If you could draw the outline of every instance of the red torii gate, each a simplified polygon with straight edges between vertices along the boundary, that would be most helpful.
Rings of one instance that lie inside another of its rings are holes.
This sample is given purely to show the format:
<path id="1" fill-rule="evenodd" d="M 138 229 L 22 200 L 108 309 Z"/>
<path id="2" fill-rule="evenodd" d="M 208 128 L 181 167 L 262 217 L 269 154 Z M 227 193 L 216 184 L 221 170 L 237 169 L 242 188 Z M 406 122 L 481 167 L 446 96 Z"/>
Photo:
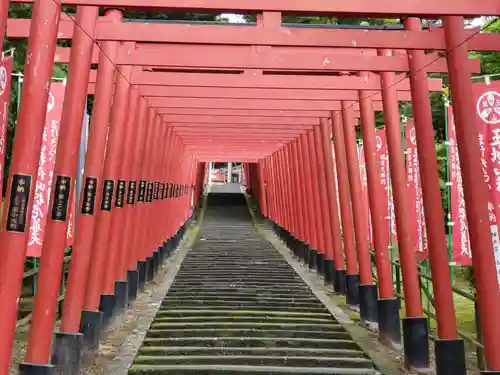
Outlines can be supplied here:
<path id="1" fill-rule="evenodd" d="M 368 0 L 353 2 L 345 0 L 337 2 L 333 5 L 321 0 L 311 0 L 291 3 L 281 0 L 270 2 L 259 0 L 254 1 L 250 4 L 242 4 L 227 0 L 214 0 L 208 1 L 192 0 L 184 1 L 181 6 L 170 0 L 72 0 L 62 2 L 66 5 L 80 5 L 76 21 L 86 30 L 92 30 L 97 21 L 97 6 L 114 7 L 162 8 L 213 11 L 275 12 L 277 13 L 264 13 L 262 26 L 249 31 L 245 30 L 239 31 L 229 29 L 221 31 L 210 26 L 187 34 L 185 43 L 196 43 L 205 38 L 209 42 L 218 44 L 217 39 L 223 37 L 229 42 L 239 37 L 239 44 L 318 46 L 312 41 L 316 35 L 321 46 L 335 47 L 408 49 L 410 58 L 402 60 L 394 57 L 376 56 L 357 58 L 334 55 L 338 64 L 333 69 L 328 61 L 328 68 L 307 56 L 297 61 L 280 60 L 280 64 L 251 53 L 228 62 L 216 57 L 207 62 L 196 63 L 181 56 L 167 57 L 157 65 L 200 68 L 206 65 L 218 69 L 238 67 L 244 69 L 266 69 L 277 70 L 281 69 L 316 70 L 348 70 L 377 71 L 381 72 L 382 103 L 386 121 L 389 137 L 389 147 L 394 150 L 398 148 L 396 123 L 400 124 L 397 109 L 397 91 L 393 85 L 394 79 L 393 71 L 410 72 L 411 89 L 414 107 L 419 151 L 421 162 L 424 202 L 426 208 L 432 273 L 439 282 L 435 284 L 439 333 L 441 340 L 437 348 L 438 371 L 446 368 L 460 353 L 460 343 L 453 331 L 455 325 L 449 280 L 446 276 L 448 271 L 443 249 L 444 233 L 441 229 L 442 212 L 437 208 L 441 206 L 437 181 L 437 167 L 434 162 L 435 158 L 428 92 L 426 74 L 429 60 L 420 49 L 442 49 L 448 52 L 447 59 L 450 69 L 450 78 L 454 103 L 460 104 L 455 107 L 456 124 L 460 151 L 464 156 L 461 160 L 465 184 L 465 190 L 475 268 L 478 285 L 479 304 L 484 334 L 488 366 L 494 373 L 500 370 L 500 362 L 495 356 L 498 352 L 499 325 L 494 318 L 499 302 L 494 290 L 489 289 L 496 281 L 496 277 L 487 222 L 486 192 L 481 180 L 479 164 L 479 152 L 475 143 L 475 130 L 466 125 L 473 122 L 473 104 L 471 95 L 469 73 L 478 67 L 467 66 L 467 40 L 470 36 L 470 31 L 464 31 L 462 16 L 489 15 L 500 15 L 500 6 L 496 0 L 484 0 L 479 3 L 463 0 L 459 2 L 445 1 L 437 2 L 428 0 L 399 2 L 390 0 L 374 3 Z M 152 98 L 149 103 L 140 100 L 140 90 L 131 87 L 130 101 L 135 106 L 130 108 L 139 120 L 145 120 L 149 126 L 145 137 L 154 147 L 148 149 L 150 161 L 153 149 L 165 156 L 170 148 L 165 146 L 162 152 L 158 139 L 167 136 L 169 146 L 176 146 L 178 151 L 186 155 L 184 160 L 192 160 L 192 153 L 188 153 L 189 143 L 182 144 L 170 128 L 162 137 L 160 127 L 160 115 L 169 116 L 177 113 L 184 114 L 194 111 L 204 116 L 211 112 L 217 115 L 221 113 L 241 114 L 246 112 L 268 116 L 272 113 L 277 113 L 276 118 L 286 113 L 285 118 L 292 117 L 291 113 L 304 112 L 306 118 L 331 118 L 335 144 L 340 145 L 346 143 L 345 160 L 337 163 L 342 166 L 339 176 L 342 182 L 340 188 L 343 216 L 352 215 L 345 206 L 350 201 L 342 198 L 349 192 L 349 181 L 351 186 L 351 196 L 360 186 L 356 180 L 353 166 L 352 150 L 354 110 L 359 110 L 364 133 L 372 128 L 373 102 L 365 90 L 359 89 L 359 107 L 348 101 L 357 99 L 345 98 L 339 104 L 318 100 L 309 102 L 302 107 L 294 106 L 288 100 L 233 100 L 233 104 L 219 98 L 205 99 L 198 103 L 189 99 Z M 13 160 L 9 182 L 14 186 L 17 175 L 35 176 L 41 134 L 39 130 L 44 118 L 47 95 L 45 88 L 50 75 L 56 49 L 55 44 L 59 27 L 58 23 L 60 10 L 58 2 L 40 0 L 35 3 L 30 35 L 29 56 L 26 66 L 25 87 L 23 91 Z M 443 16 L 444 30 L 420 33 L 420 23 L 415 19 L 407 19 L 406 26 L 410 31 L 401 31 L 388 38 L 386 32 L 368 33 L 357 31 L 333 30 L 320 36 L 318 30 L 302 30 L 292 33 L 293 37 L 282 36 L 289 29 L 280 27 L 276 20 L 282 16 L 278 12 L 309 13 L 348 16 L 356 15 L 381 16 L 411 14 L 415 16 Z M 15 317 L 15 303 L 18 293 L 15 286 L 22 272 L 21 265 L 24 260 L 23 253 L 26 241 L 25 231 L 10 231 L 6 217 L 3 221 L 6 226 L 1 238 L 2 244 L 6 249 L 9 272 L 4 272 L 0 279 L 0 299 L 6 303 L 5 318 L 1 324 L 5 335 L 0 340 L 0 371 L 4 371 L 8 363 L 7 355 L 3 348 L 10 348 Z M 70 73 L 62 124 L 71 124 L 65 131 L 67 136 L 79 134 L 77 130 L 81 123 L 80 113 L 83 113 L 83 101 L 88 89 L 90 63 L 92 63 L 92 41 L 87 38 L 81 30 L 74 29 L 72 34 L 73 44 L 70 61 Z M 106 157 L 104 176 L 98 178 L 107 181 L 118 181 L 135 179 L 139 166 L 132 167 L 133 175 L 124 175 L 117 166 L 120 142 L 125 142 L 125 148 L 139 150 L 132 146 L 133 142 L 131 120 L 126 121 L 121 113 L 126 109 L 128 98 L 128 81 L 135 85 L 132 67 L 120 67 L 123 76 L 118 76 L 114 95 L 113 112 L 111 116 L 112 129 L 123 122 L 127 123 L 126 130 L 120 129 L 126 138 L 118 137 L 116 129 L 110 136 L 111 157 Z M 287 139 L 284 132 L 276 132 L 276 142 L 268 142 L 274 147 L 281 148 L 279 153 L 265 157 L 264 169 L 277 171 L 278 166 L 284 167 L 291 161 L 296 172 L 304 165 L 297 162 L 297 156 L 304 155 L 303 162 L 311 162 L 321 154 L 317 146 L 321 144 L 324 153 L 326 149 L 324 141 L 328 138 L 325 121 L 321 121 L 319 126 L 314 126 L 314 131 L 300 135 L 300 141 L 284 145 L 282 141 Z M 415 302 L 415 271 L 412 262 L 408 257 L 411 253 L 410 249 L 402 249 L 402 260 L 409 317 L 405 322 L 405 344 L 410 366 L 417 366 L 422 363 L 422 357 L 417 354 L 412 358 L 411 349 L 423 341 L 416 331 L 424 323 L 421 310 Z M 51 304 L 53 290 L 57 284 L 55 277 L 49 277 L 61 258 L 62 240 L 66 222 L 50 222 L 47 231 L 47 253 L 42 260 L 41 280 L 48 280 L 45 287 L 40 287 L 40 295 L 37 299 L 37 304 Z M 99 64 L 99 75 L 97 79 L 96 98 L 96 106 L 94 110 L 93 126 L 100 131 L 107 125 L 109 113 L 105 114 L 111 103 L 114 69 L 113 63 L 102 60 Z M 113 27 L 117 26 L 114 38 L 110 36 L 103 44 L 104 51 L 117 53 L 118 45 L 109 40 L 126 40 L 124 36 L 118 33 L 129 33 L 128 40 L 135 41 L 131 27 L 127 32 L 120 22 L 121 16 L 116 10 L 111 10 L 104 21 L 99 20 L 98 30 L 104 35 L 113 33 Z M 396 157 L 396 150 L 390 153 L 395 172 L 395 196 L 398 226 L 404 233 L 404 189 L 401 178 L 401 158 Z M 329 237 L 313 231 L 303 232 L 304 223 L 296 224 L 288 208 L 284 211 L 278 210 L 279 206 L 274 205 L 273 210 L 278 216 L 272 217 L 280 224 L 286 223 L 294 226 L 294 234 L 301 233 L 303 241 L 313 235 L 313 243 L 320 243 Z M 70 156 L 71 141 L 61 143 L 59 154 L 65 156 L 58 158 L 56 166 L 56 176 L 74 176 L 74 160 Z M 308 191 L 313 192 L 314 208 L 318 211 L 322 211 L 323 219 L 328 223 L 328 217 L 324 216 L 326 211 L 320 209 L 319 202 L 331 197 L 332 187 L 327 185 L 328 195 L 322 194 L 318 186 L 311 182 L 312 178 L 306 178 L 307 184 L 300 183 L 295 186 L 302 186 L 302 192 Z M 31 346 L 28 352 L 28 361 L 32 361 L 33 365 L 24 365 L 21 370 L 27 373 L 38 365 L 46 364 L 48 347 L 42 344 L 38 347 Z M 124 55 L 119 51 L 115 64 L 122 64 L 144 66 L 159 50 L 148 50 L 143 56 Z M 89 286 L 91 305 L 95 306 L 95 297 L 109 289 L 110 280 L 120 280 L 120 276 L 126 268 L 120 267 L 120 271 L 110 272 L 106 282 L 107 286 L 103 289 L 95 285 Z M 475 37 L 471 40 L 471 46 L 479 50 L 495 50 L 496 36 L 487 35 Z M 44 340 L 51 335 L 51 329 L 41 323 L 48 319 L 35 314 L 34 326 L 40 327 L 38 332 L 35 328 L 30 335 Z M 362 286 L 370 287 L 371 281 L 365 284 L 367 251 L 358 247 L 358 256 L 362 256 L 359 262 Z M 98 220 L 97 236 L 100 241 L 104 240 L 103 234 L 110 226 L 112 218 L 108 215 Z M 96 158 L 86 171 L 87 178 L 93 174 L 101 176 L 97 170 L 99 154 L 102 162 L 103 147 L 91 153 Z M 292 202 L 291 189 L 276 185 L 272 187 L 273 191 L 288 194 L 280 196 L 281 203 Z M 359 227 L 359 208 L 353 207 L 355 228 L 350 227 L 352 240 L 355 229 L 357 234 L 364 229 Z M 147 168 L 147 180 L 152 181 L 167 169 L 155 168 Z M 85 267 L 72 266 L 71 278 L 75 281 L 69 285 L 75 285 L 79 275 L 83 280 L 86 276 L 73 271 L 73 267 L 80 270 Z M 155 38 L 172 38 L 166 42 L 174 42 L 176 38 L 184 38 L 179 34 L 170 34 L 166 37 L 156 33 Z M 130 212 L 126 219 L 121 213 L 119 222 L 113 215 L 113 227 L 130 220 Z M 377 269 L 387 266 L 387 260 L 378 253 Z M 263 133 L 257 133 L 254 139 L 250 139 L 251 149 L 256 150 L 259 138 Z M 150 41 L 147 36 L 148 26 L 142 25 L 140 34 L 143 41 Z M 103 270 L 102 265 L 92 270 L 91 281 Z M 306 171 L 306 176 L 319 176 L 320 172 L 314 167 L 312 171 Z M 184 25 L 167 25 L 173 32 L 174 28 L 186 31 Z M 6 6 L 0 9 L 0 17 L 6 18 Z M 15 190 L 9 190 L 6 202 L 15 195 Z M 345 255 L 353 256 L 354 246 L 350 246 Z M 29 195 L 25 201 L 28 207 L 25 213 L 29 220 Z M 334 33 L 344 38 L 338 38 L 339 42 L 332 42 Z M 291 177 L 278 173 L 279 178 L 284 181 Z M 65 322 L 63 314 L 63 328 L 76 325 Z M 343 264 L 336 263 L 336 271 L 342 271 Z M 59 61 L 64 61 L 64 51 L 60 51 Z M 375 212 L 376 204 L 370 198 L 370 205 Z M 205 36 L 193 36 L 202 29 Z M 54 319 L 52 311 L 48 317 L 52 325 Z M 141 210 L 143 216 L 147 213 L 152 214 L 151 210 Z M 246 154 L 252 158 L 264 154 Z M 164 108 L 155 114 L 153 108 Z M 315 217 L 309 209 L 307 217 Z M 238 142 L 233 147 L 241 147 L 242 142 Z M 96 258 L 96 264 L 102 264 L 102 254 L 99 262 Z M 372 292 L 374 288 L 361 288 L 368 291 Z M 442 64 L 438 71 L 446 71 Z M 349 220 L 342 217 L 345 226 Z M 348 268 L 348 276 L 356 276 L 356 272 L 349 274 Z M 373 139 L 364 134 L 370 140 L 365 144 L 369 144 Z M 181 176 L 180 170 L 176 170 L 176 175 Z M 330 217 L 335 210 L 328 210 Z M 381 297 L 386 298 L 383 292 L 382 284 Z M 295 205 L 296 210 L 305 209 Z M 333 225 L 331 229 L 335 230 L 339 226 Z M 213 143 L 220 145 L 220 139 Z M 323 158 L 328 165 L 329 158 Z M 338 244 L 331 246 L 338 250 Z M 288 76 L 282 80 L 291 80 Z M 206 140 L 208 135 L 200 138 Z M 338 90 L 346 90 L 342 86 Z M 40 331 L 44 334 L 36 336 Z M 351 262 L 347 259 L 348 267 Z M 96 33 L 89 33 L 95 37 Z M 252 59 L 249 64 L 247 58 Z M 336 219 L 332 216 L 332 223 Z M 272 151 L 272 147 L 266 149 Z"/>

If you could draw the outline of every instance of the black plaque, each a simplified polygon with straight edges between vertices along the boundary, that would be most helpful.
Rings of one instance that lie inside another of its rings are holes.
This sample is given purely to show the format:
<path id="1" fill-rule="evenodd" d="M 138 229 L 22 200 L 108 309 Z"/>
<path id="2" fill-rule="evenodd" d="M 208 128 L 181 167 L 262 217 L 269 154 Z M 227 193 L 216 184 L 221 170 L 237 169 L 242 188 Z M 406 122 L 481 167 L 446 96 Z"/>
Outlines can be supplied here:
<path id="1" fill-rule="evenodd" d="M 139 187 L 139 189 L 137 201 L 140 202 L 144 202 L 145 200 L 146 188 L 146 184 L 147 184 L 145 180 L 140 180 Z"/>
<path id="2" fill-rule="evenodd" d="M 115 202 L 115 207 L 123 208 L 124 207 L 125 199 L 126 185 L 126 181 L 124 180 L 118 180 L 117 182 L 117 186 Z"/>
<path id="3" fill-rule="evenodd" d="M 155 181 L 154 190 L 154 200 L 158 200 L 159 198 L 159 189 L 160 185 L 159 181 Z"/>
<path id="4" fill-rule="evenodd" d="M 104 211 L 111 211 L 112 209 L 114 185 L 114 180 L 104 180 L 103 186 L 103 190 L 101 202 L 101 210 Z"/>
<path id="5" fill-rule="evenodd" d="M 131 205 L 135 204 L 136 193 L 137 187 L 137 182 L 135 181 L 129 181 L 128 185 L 127 200 L 127 204 Z"/>
<path id="6" fill-rule="evenodd" d="M 27 211 L 28 207 L 32 177 L 28 175 L 14 174 L 12 180 L 11 192 L 6 227 L 6 231 L 13 232 L 24 233 L 26 228 Z"/>
<path id="7" fill-rule="evenodd" d="M 160 200 L 164 200 L 165 198 L 165 183 L 160 183 Z"/>
<path id="8" fill-rule="evenodd" d="M 97 188 L 97 178 L 91 177 L 86 177 L 85 182 L 84 189 L 84 193 L 82 199 L 81 213 L 87 215 L 93 215 L 95 208 L 95 203 Z"/>
<path id="9" fill-rule="evenodd" d="M 64 222 L 67 218 L 67 212 L 68 210 L 71 185 L 71 177 L 58 175 L 56 176 L 52 210 L 52 220 Z"/>
<path id="10" fill-rule="evenodd" d="M 147 187 L 147 195 L 146 200 L 148 203 L 152 202 L 153 198 L 153 194 L 154 186 L 153 182 L 148 182 Z"/>
<path id="11" fill-rule="evenodd" d="M 171 183 L 167 183 L 167 187 L 166 196 L 167 198 L 171 198 L 172 196 L 172 185 Z"/>

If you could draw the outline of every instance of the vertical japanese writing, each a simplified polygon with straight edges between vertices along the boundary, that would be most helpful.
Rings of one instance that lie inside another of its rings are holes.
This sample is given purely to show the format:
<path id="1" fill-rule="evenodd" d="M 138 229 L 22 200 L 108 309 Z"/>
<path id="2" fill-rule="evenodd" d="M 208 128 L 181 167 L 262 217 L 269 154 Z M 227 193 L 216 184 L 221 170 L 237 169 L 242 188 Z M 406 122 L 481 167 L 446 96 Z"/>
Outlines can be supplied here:
<path id="1" fill-rule="evenodd" d="M 136 192 L 137 186 L 137 182 L 135 181 L 129 181 L 128 186 L 127 200 L 127 204 L 131 205 L 135 204 Z"/>
<path id="2" fill-rule="evenodd" d="M 103 184 L 103 189 L 101 203 L 101 210 L 104 211 L 111 211 L 112 207 L 113 196 L 114 186 L 114 181 L 112 180 L 105 180 Z"/>
<path id="3" fill-rule="evenodd" d="M 52 207 L 52 220 L 56 221 L 60 221 L 64 222 L 67 218 L 67 214 L 69 203 L 71 184 L 71 178 L 67 176 L 61 176 L 57 175 L 56 178 L 56 182 L 54 191 L 54 195 Z"/>
<path id="4" fill-rule="evenodd" d="M 31 176 L 18 174 L 14 174 L 12 179 L 11 192 L 8 214 L 7 215 L 7 223 L 6 230 L 9 232 L 15 232 L 24 233 L 26 228 L 27 211 L 29 202 L 29 198 L 31 186 Z"/>
<path id="5" fill-rule="evenodd" d="M 86 177 L 83 192 L 81 209 L 81 213 L 83 214 L 92 216 L 94 214 L 96 194 L 98 186 L 97 185 L 97 178 L 91 177 Z"/>
<path id="6" fill-rule="evenodd" d="M 117 182 L 117 186 L 115 202 L 115 207 L 122 208 L 124 207 L 125 196 L 126 186 L 126 181 L 124 180 L 118 180 Z"/>

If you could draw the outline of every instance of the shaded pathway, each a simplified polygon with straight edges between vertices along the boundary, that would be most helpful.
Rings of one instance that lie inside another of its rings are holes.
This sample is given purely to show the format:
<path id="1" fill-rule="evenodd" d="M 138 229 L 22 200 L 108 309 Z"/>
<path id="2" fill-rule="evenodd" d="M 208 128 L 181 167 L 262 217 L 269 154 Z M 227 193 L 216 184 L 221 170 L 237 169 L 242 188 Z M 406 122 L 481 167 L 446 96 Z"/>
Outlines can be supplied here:
<path id="1" fill-rule="evenodd" d="M 201 373 L 224 374 L 365 374 L 377 374 L 373 364 L 273 246 L 254 230 L 243 194 L 209 194 L 200 240 L 193 247 L 187 255 L 138 353 L 129 374 L 197 374 Z"/>

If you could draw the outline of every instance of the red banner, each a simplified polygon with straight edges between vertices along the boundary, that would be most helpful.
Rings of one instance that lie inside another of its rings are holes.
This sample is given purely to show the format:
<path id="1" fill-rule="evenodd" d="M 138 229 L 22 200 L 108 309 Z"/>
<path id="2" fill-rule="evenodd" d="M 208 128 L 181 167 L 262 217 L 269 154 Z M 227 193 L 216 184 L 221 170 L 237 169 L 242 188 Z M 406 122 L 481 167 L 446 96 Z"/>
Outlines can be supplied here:
<path id="1" fill-rule="evenodd" d="M 380 169 L 380 181 L 384 192 L 383 197 L 386 203 L 382 206 L 383 208 L 383 216 L 387 221 L 387 232 L 390 233 L 390 226 L 389 203 L 390 205 L 389 196 L 389 163 L 385 129 L 379 129 L 376 134 L 376 138 L 379 167 Z M 389 236 L 386 236 L 387 244 L 383 247 L 388 249 L 389 245 Z"/>
<path id="2" fill-rule="evenodd" d="M 405 145 L 407 181 L 408 192 L 407 198 L 410 205 L 410 220 L 414 229 L 415 247 L 420 259 L 424 260 L 428 258 L 427 244 L 423 206 L 423 200 L 420 179 L 415 130 L 415 125 L 413 120 L 408 120 L 405 125 Z"/>
<path id="3" fill-rule="evenodd" d="M 473 85 L 473 91 L 476 102 L 476 120 L 478 127 L 478 139 L 481 152 L 482 165 L 485 181 L 489 189 L 489 201 L 488 205 L 489 213 L 490 226 L 492 237 L 493 248 L 495 252 L 496 265 L 500 284 L 500 235 L 498 227 L 498 223 L 500 212 L 500 82 L 497 81 L 490 84 L 482 83 L 477 83 Z"/>
<path id="4" fill-rule="evenodd" d="M 372 242 L 371 231 L 371 222 L 369 204 L 368 189 L 367 174 L 363 143 L 360 144 L 358 144 L 358 162 L 360 174 L 361 188 L 361 195 L 362 205 L 364 209 L 363 214 L 365 217 L 365 221 L 367 224 L 368 231 L 367 235 L 368 237 L 368 241 L 371 247 Z"/>
<path id="5" fill-rule="evenodd" d="M 11 77 L 12 71 L 12 56 L 3 59 L 0 63 L 0 193 L 2 190 L 5 162 L 6 142 L 7 137 L 8 121 L 9 108 L 11 93 L 11 85 L 12 81 Z"/>
<path id="6" fill-rule="evenodd" d="M 65 88 L 64 82 L 54 82 L 51 84 L 47 108 L 47 115 L 43 134 L 43 138 L 39 162 L 32 213 L 29 239 L 28 243 L 27 256 L 34 257 L 40 257 L 41 255 L 44 236 L 44 231 L 48 215 L 56 156 L 58 138 Z M 73 204 L 70 204 L 70 217 L 68 227 L 68 247 L 72 241 L 72 225 L 74 209 Z"/>
<path id="7" fill-rule="evenodd" d="M 464 265 L 468 266 L 472 265 L 472 260 L 467 219 L 466 215 L 464 195 L 462 182 L 461 169 L 459 161 L 459 157 L 456 140 L 456 136 L 454 119 L 452 107 L 448 107 L 448 163 L 450 183 L 450 204 L 452 243 L 452 261 L 460 265 Z"/>

